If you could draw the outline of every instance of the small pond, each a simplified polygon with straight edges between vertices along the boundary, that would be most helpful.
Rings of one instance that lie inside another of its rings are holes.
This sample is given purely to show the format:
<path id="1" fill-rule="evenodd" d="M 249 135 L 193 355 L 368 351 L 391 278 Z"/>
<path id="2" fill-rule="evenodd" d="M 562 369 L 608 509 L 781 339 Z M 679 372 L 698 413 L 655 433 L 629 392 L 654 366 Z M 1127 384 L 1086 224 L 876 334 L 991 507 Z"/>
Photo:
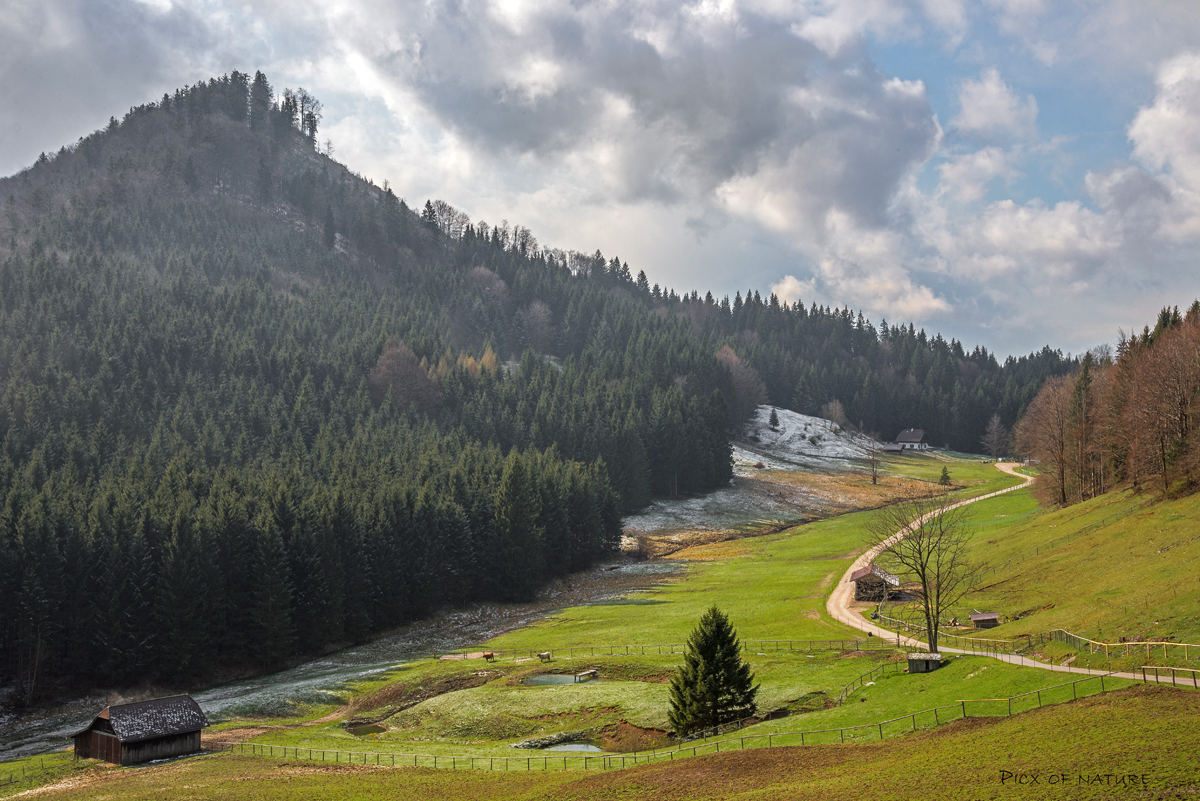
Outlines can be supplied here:
<path id="1" fill-rule="evenodd" d="M 354 736 L 363 736 L 377 734 L 387 731 L 386 727 L 376 724 L 370 724 L 352 727 L 347 730 Z"/>
<path id="2" fill-rule="evenodd" d="M 599 679 L 589 679 L 576 682 L 575 675 L 569 674 L 546 674 L 526 677 L 522 681 L 523 684 L 534 686 L 541 686 L 571 684 L 585 684 L 596 683 Z"/>
<path id="3" fill-rule="evenodd" d="M 540 750 L 553 751 L 563 751 L 584 752 L 603 753 L 603 749 L 595 745 L 588 743 L 578 742 L 580 743 L 565 743 L 547 747 Z"/>

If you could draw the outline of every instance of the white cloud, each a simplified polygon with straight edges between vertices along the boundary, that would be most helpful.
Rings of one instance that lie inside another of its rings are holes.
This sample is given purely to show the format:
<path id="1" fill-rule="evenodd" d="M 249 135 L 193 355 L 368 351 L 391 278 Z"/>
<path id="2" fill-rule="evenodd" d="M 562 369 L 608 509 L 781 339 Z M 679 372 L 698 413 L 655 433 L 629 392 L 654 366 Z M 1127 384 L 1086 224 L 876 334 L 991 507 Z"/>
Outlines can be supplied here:
<path id="1" fill-rule="evenodd" d="M 1171 203 L 1164 216 L 1163 230 L 1175 241 L 1193 242 L 1200 238 L 1200 53 L 1192 52 L 1173 57 L 1160 67 L 1157 77 L 1157 93 L 1151 106 L 1141 109 L 1129 128 L 1129 137 L 1134 145 L 1134 156 L 1150 169 L 1160 173 L 1158 185 L 1167 187 L 1171 196 Z"/>
<path id="2" fill-rule="evenodd" d="M 0 6 L 0 171 L 11 172 L 134 106 L 181 85 L 234 69 L 266 71 L 277 87 L 303 85 L 322 98 L 338 158 L 379 182 L 386 178 L 413 204 L 439 196 L 480 219 L 520 221 L 548 244 L 618 254 L 662 284 L 720 291 L 771 284 L 778 294 L 945 325 L 961 339 L 985 332 L 991 346 L 1011 349 L 1089 337 L 1105 303 L 1162 305 L 1153 292 L 1200 291 L 1192 258 L 1200 235 L 1200 5 L 1191 0 L 1160 0 L 1152 13 L 1120 0 L 1097 0 L 1081 6 L 1032 0 L 626 0 L 485 0 L 199 1 L 185 5 L 161 0 L 13 0 Z M 1065 127 L 1060 113 L 1040 123 L 1054 137 L 1040 140 L 1038 101 L 1012 86 L 1065 87 L 1067 79 L 1103 103 L 1109 129 L 1126 122 L 1130 151 L 1107 150 L 1088 173 L 1070 164 L 1107 132 Z M 948 82 L 957 101 L 944 137 L 922 77 L 939 99 Z M 903 48 L 873 61 L 884 44 L 900 41 L 938 51 L 904 62 Z"/>
<path id="3" fill-rule="evenodd" d="M 804 19 L 793 24 L 792 29 L 796 35 L 814 44 L 828 56 L 836 56 L 852 44 L 856 44 L 869 32 L 883 39 L 905 38 L 916 34 L 909 24 L 907 9 L 901 3 L 888 0 L 818 0 L 807 4 L 807 13 Z"/>
<path id="4" fill-rule="evenodd" d="M 940 181 L 938 189 L 938 195 L 948 194 L 961 202 L 972 202 L 983 197 L 988 183 L 994 178 L 1002 177 L 1010 181 L 1018 175 L 1011 162 L 1010 155 L 998 147 L 992 146 L 974 152 L 956 156 L 938 166 Z"/>
<path id="5" fill-rule="evenodd" d="M 1030 94 L 1023 102 L 1002 79 L 997 67 L 990 67 L 981 74 L 980 80 L 965 79 L 960 89 L 959 98 L 960 112 L 951 122 L 952 126 L 961 131 L 989 138 L 999 135 L 1008 135 L 1023 138 L 1033 138 L 1036 134 L 1036 122 L 1038 111 L 1036 99 Z"/>

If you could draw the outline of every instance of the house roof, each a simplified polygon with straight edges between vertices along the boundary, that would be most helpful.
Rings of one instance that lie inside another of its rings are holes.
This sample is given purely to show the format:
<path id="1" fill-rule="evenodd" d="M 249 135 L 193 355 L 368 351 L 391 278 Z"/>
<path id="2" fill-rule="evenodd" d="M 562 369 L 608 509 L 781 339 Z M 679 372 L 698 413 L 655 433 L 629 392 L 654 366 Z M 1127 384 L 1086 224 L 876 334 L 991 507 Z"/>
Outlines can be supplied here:
<path id="1" fill-rule="evenodd" d="M 206 717 L 194 699 L 187 695 L 180 695 L 165 698 L 108 706 L 97 715 L 97 719 L 107 719 L 120 742 L 129 743 L 200 730 L 209 725 Z"/>
<path id="2" fill-rule="evenodd" d="M 900 582 L 899 578 L 887 571 L 873 564 L 853 572 L 850 577 L 850 581 L 856 581 L 867 576 L 867 575 L 872 574 L 893 586 L 899 586 Z"/>
<path id="3" fill-rule="evenodd" d="M 898 452 L 902 452 L 902 446 L 897 443 L 886 443 L 881 446 L 880 450 L 886 453 Z"/>
<path id="4" fill-rule="evenodd" d="M 895 441 L 898 443 L 922 443 L 925 439 L 925 432 L 920 429 L 906 429 L 898 434 Z"/>
<path id="5" fill-rule="evenodd" d="M 973 621 L 989 620 L 996 619 L 998 620 L 1000 616 L 999 613 L 990 612 L 992 613 L 978 613 L 969 615 L 969 619 Z"/>

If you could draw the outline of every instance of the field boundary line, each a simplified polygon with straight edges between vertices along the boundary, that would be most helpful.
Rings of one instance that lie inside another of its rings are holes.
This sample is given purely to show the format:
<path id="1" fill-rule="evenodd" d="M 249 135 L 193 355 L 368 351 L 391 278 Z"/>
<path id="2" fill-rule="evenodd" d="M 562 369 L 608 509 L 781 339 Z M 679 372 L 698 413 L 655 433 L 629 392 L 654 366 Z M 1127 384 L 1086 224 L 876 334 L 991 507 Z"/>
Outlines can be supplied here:
<path id="1" fill-rule="evenodd" d="M 824 729 L 751 734 L 699 743 L 693 746 L 624 754 L 569 754 L 520 757 L 469 756 L 332 750 L 254 743 L 233 744 L 224 749 L 230 752 L 270 758 L 299 759 L 327 762 L 330 755 L 337 764 L 389 767 L 431 767 L 439 769 L 476 769 L 499 771 L 526 770 L 612 770 L 713 753 L 759 747 L 780 747 L 836 744 L 878 741 L 972 717 L 1004 717 L 1120 689 L 1104 685 L 1105 678 L 1127 680 L 1115 674 L 1099 674 L 1000 699 L 964 699 L 951 704 L 927 709 L 876 722 Z M 1049 701 L 1045 696 L 1064 687 L 1071 687 L 1071 697 Z M 1099 690 L 1079 695 L 1079 685 L 1095 681 L 1099 682 Z M 971 706 L 989 703 L 994 711 L 1004 704 L 1003 710 L 990 715 Z M 1024 699 L 1035 699 L 1026 709 L 1014 708 L 1014 703 Z M 809 742 L 820 735 L 829 735 L 829 742 Z M 934 725 L 918 725 L 920 721 L 930 719 Z M 885 736 L 887 726 L 893 733 Z"/>

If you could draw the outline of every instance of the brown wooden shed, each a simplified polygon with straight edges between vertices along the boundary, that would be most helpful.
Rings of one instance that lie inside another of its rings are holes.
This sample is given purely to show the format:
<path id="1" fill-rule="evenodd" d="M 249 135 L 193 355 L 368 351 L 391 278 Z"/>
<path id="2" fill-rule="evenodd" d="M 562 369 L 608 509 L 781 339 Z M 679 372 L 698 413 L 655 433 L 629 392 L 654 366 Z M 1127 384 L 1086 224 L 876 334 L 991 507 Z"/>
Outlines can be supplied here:
<path id="1" fill-rule="evenodd" d="M 191 753 L 201 749 L 201 730 L 210 724 L 198 704 L 188 694 L 110 706 L 100 712 L 88 727 L 74 735 L 75 759 L 94 758 L 122 765 L 129 765 Z"/>
<path id="2" fill-rule="evenodd" d="M 969 615 L 970 620 L 974 623 L 974 628 L 981 629 L 997 627 L 1000 623 L 1000 617 L 999 613 L 978 613 Z"/>
<path id="3" fill-rule="evenodd" d="M 850 579 L 855 585 L 855 600 L 875 602 L 885 600 L 885 595 L 893 595 L 892 588 L 899 588 L 900 582 L 898 577 L 875 565 L 871 564 L 852 573 Z"/>

